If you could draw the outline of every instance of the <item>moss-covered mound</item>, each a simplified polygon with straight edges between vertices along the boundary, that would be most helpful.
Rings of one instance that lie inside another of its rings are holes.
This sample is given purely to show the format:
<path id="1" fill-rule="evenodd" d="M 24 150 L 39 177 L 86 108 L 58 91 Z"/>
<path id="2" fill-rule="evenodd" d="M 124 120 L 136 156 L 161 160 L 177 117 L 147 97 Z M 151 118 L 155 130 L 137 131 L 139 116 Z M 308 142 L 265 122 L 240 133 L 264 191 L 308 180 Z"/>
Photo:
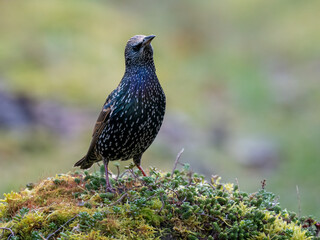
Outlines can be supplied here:
<path id="1" fill-rule="evenodd" d="M 219 184 L 219 178 L 212 178 L 210 182 L 205 181 L 203 176 L 192 174 L 186 166 L 182 171 L 175 170 L 173 176 L 169 173 L 163 173 L 151 168 L 149 177 L 142 177 L 139 172 L 128 169 L 122 175 L 114 176 L 112 180 L 116 193 L 106 193 L 104 189 L 105 183 L 103 168 L 98 172 L 90 174 L 88 172 L 63 174 L 42 181 L 34 186 L 30 185 L 24 190 L 18 193 L 13 192 L 5 195 L 0 204 L 0 239 L 22 239 L 26 240 L 61 239 L 188 239 L 317 239 L 320 224 L 311 218 L 298 218 L 295 214 L 280 207 L 273 194 L 262 189 L 257 192 L 250 194 L 240 191 L 235 184 Z"/>

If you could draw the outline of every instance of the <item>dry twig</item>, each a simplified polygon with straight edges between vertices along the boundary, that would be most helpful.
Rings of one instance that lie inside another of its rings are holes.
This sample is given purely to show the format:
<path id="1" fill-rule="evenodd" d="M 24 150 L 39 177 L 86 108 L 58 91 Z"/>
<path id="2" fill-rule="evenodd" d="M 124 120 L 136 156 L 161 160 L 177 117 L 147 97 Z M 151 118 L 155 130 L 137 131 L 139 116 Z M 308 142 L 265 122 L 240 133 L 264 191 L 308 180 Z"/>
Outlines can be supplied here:
<path id="1" fill-rule="evenodd" d="M 179 160 L 181 156 L 184 151 L 184 148 L 182 148 L 180 152 L 178 154 L 175 161 L 174 165 L 171 175 L 172 177 L 173 175 L 178 163 L 179 163 Z"/>
<path id="2" fill-rule="evenodd" d="M 118 200 L 113 203 L 108 205 L 108 207 L 111 206 L 115 205 L 120 202 L 122 201 L 122 199 L 128 195 L 128 193 L 124 193 Z"/>
<path id="3" fill-rule="evenodd" d="M 13 233 L 12 229 L 4 227 L 0 227 L 0 229 L 5 230 L 7 230 L 11 232 L 11 233 L 8 238 L 8 240 L 13 236 L 15 236 L 14 231 Z"/>
<path id="4" fill-rule="evenodd" d="M 163 199 L 163 194 L 161 194 L 161 199 L 162 205 L 159 211 L 158 210 L 159 215 L 163 209 L 165 205 L 165 203 Z"/>
<path id="5" fill-rule="evenodd" d="M 78 218 L 78 213 L 77 215 L 70 219 L 65 223 L 59 227 L 56 231 L 52 233 L 47 236 L 46 240 L 50 240 L 48 239 L 50 238 L 60 231 L 61 231 L 62 228 L 70 222 L 73 221 L 77 216 Z"/>
<path id="6" fill-rule="evenodd" d="M 296 185 L 296 189 L 298 201 L 298 216 L 300 219 L 301 213 L 301 202 L 299 189 L 298 185 Z"/>

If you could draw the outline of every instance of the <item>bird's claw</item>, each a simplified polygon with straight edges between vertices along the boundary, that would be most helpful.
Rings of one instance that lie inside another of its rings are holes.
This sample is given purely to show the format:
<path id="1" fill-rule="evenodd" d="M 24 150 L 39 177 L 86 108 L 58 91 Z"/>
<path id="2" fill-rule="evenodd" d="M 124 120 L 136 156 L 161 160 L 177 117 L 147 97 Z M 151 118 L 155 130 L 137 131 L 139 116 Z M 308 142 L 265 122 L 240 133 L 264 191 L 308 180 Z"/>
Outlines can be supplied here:
<path id="1" fill-rule="evenodd" d="M 115 189 L 110 186 L 107 186 L 106 188 L 106 192 L 116 193 L 114 192 L 116 192 Z"/>

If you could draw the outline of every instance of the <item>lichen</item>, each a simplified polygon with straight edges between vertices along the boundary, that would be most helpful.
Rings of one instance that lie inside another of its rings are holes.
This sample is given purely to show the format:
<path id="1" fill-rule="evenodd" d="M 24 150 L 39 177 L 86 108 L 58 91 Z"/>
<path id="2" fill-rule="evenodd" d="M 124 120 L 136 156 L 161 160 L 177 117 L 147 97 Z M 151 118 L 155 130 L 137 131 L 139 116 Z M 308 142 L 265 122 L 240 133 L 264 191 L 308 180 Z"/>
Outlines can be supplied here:
<path id="1" fill-rule="evenodd" d="M 276 199 L 275 195 L 265 190 L 264 186 L 256 192 L 251 194 L 240 191 L 237 185 L 230 183 L 222 184 L 220 177 L 213 177 L 210 181 L 206 181 L 203 176 L 191 173 L 187 167 L 180 171 L 175 169 L 173 175 L 151 168 L 149 176 L 145 177 L 141 176 L 139 171 L 134 171 L 130 168 L 122 175 L 110 178 L 116 193 L 105 192 L 104 168 L 91 174 L 87 171 L 59 175 L 44 180 L 25 189 L 18 193 L 12 192 L 5 195 L 0 204 L 0 239 L 26 240 L 49 239 L 71 240 L 88 239 L 231 239 L 318 239 L 319 223 L 311 217 L 298 218 L 295 213 L 282 209 Z"/>

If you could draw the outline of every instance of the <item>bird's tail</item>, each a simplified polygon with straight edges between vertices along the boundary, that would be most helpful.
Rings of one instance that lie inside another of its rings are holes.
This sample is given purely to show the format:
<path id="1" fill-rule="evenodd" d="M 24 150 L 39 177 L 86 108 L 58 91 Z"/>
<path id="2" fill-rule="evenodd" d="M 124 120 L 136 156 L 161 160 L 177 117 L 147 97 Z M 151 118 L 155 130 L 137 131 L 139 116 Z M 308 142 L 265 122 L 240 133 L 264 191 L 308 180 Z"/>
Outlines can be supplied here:
<path id="1" fill-rule="evenodd" d="M 92 151 L 91 154 L 88 154 L 86 155 L 73 165 L 75 166 L 73 167 L 80 167 L 82 169 L 87 169 L 91 167 L 95 162 L 99 161 L 94 151 Z"/>

